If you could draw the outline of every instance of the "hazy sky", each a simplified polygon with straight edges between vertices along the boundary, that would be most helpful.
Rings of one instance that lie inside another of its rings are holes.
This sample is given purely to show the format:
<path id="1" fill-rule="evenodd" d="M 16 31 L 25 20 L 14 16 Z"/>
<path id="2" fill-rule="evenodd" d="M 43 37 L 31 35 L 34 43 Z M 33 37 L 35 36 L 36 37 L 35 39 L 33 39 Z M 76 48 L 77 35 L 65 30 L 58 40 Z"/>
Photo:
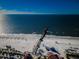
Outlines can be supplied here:
<path id="1" fill-rule="evenodd" d="M 0 10 L 3 11 L 15 11 L 26 12 L 39 13 L 51 13 L 64 14 L 79 14 L 79 0 L 0 0 Z"/>

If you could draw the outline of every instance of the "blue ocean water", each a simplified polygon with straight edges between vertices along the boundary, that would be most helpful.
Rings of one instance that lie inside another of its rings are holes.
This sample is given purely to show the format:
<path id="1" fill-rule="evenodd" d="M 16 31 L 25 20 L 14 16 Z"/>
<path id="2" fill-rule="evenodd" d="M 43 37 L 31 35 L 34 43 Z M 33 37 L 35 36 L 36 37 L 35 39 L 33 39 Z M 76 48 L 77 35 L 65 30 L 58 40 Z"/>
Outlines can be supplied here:
<path id="1" fill-rule="evenodd" d="M 49 29 L 50 32 L 51 30 L 52 34 L 57 35 L 64 35 L 75 36 L 79 36 L 79 15 L 59 15 L 45 14 L 47 15 L 43 14 L 44 15 L 40 14 L 9 14 L 4 16 L 6 17 L 4 18 L 5 17 L 1 18 L 1 19 L 5 18 L 4 19 L 3 21 L 0 21 L 0 32 L 3 33 L 18 33 L 16 34 L 23 33 L 24 34 L 36 32 L 37 33 L 42 33 L 43 29 L 46 27 L 50 28 Z"/>

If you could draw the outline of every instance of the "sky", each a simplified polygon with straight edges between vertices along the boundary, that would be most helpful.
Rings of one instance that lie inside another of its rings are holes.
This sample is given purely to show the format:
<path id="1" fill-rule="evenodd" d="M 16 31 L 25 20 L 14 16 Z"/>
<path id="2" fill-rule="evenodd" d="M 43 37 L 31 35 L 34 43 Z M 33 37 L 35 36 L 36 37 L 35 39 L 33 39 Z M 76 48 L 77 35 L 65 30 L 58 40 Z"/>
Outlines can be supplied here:
<path id="1" fill-rule="evenodd" d="M 5 12 L 10 13 L 46 13 L 59 14 L 79 14 L 79 0 L 0 0 L 0 13 L 7 13 Z"/>

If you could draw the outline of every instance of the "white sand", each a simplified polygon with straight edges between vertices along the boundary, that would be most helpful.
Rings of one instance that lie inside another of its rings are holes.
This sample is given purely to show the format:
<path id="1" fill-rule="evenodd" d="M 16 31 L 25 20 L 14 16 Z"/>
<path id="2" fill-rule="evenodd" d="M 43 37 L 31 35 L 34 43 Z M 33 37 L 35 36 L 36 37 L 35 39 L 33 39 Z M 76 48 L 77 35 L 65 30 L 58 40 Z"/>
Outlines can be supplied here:
<path id="1" fill-rule="evenodd" d="M 36 34 L 0 34 L 0 48 L 7 46 L 5 45 L 10 45 L 14 48 L 23 52 L 25 51 L 29 51 L 32 52 L 34 45 L 37 43 L 38 39 L 42 36 L 39 34 L 40 35 Z M 47 35 L 44 39 L 44 40 L 41 44 L 41 50 L 42 48 L 45 52 L 46 51 L 44 47 L 43 48 L 43 44 L 47 46 L 52 47 L 52 46 L 56 48 L 61 54 L 63 56 L 65 56 L 65 52 L 64 54 L 65 49 L 69 48 L 70 47 L 74 47 L 79 48 L 79 37 L 70 37 L 66 36 L 68 37 L 62 36 L 57 36 L 51 35 Z M 57 42 L 60 44 L 56 44 L 56 40 Z M 72 45 L 69 45 L 70 44 Z"/>

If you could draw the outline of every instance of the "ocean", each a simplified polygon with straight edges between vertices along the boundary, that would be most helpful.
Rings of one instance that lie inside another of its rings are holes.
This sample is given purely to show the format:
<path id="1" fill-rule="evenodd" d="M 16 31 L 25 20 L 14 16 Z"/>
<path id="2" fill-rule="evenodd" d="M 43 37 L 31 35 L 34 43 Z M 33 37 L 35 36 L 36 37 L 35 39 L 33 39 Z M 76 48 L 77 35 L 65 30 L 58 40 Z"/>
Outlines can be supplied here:
<path id="1" fill-rule="evenodd" d="M 47 27 L 48 27 L 50 32 L 53 32 L 51 33 L 47 33 L 50 34 L 57 35 L 72 36 L 79 36 L 79 15 L 60 15 L 46 14 L 9 14 L 3 15 L 5 14 L 1 15 L 0 16 L 0 33 L 13 33 L 17 34 L 24 33 L 22 34 L 36 33 L 41 34 L 44 28 Z"/>

